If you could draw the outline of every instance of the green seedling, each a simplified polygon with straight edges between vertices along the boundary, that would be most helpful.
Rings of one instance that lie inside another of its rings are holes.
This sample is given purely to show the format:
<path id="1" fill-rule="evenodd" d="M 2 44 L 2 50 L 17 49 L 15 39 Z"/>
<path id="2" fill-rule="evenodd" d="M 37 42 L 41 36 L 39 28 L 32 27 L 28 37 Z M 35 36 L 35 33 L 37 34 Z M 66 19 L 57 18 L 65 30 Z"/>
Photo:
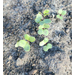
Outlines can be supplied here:
<path id="1" fill-rule="evenodd" d="M 57 19 L 58 18 L 62 20 L 63 18 L 63 14 L 64 16 L 67 12 L 61 9 L 58 11 Z"/>
<path id="2" fill-rule="evenodd" d="M 44 38 L 44 40 L 39 43 L 39 46 L 44 46 L 43 49 L 44 51 L 48 51 L 48 49 L 51 49 L 52 48 L 52 44 L 49 43 L 47 44 L 46 43 L 50 40 L 48 38 Z M 46 45 L 45 44 L 46 44 Z M 45 46 L 44 45 L 45 45 Z"/>
<path id="3" fill-rule="evenodd" d="M 39 35 L 43 35 L 42 34 L 46 36 L 50 33 L 49 32 L 47 29 L 39 29 L 38 32 Z"/>
<path id="4" fill-rule="evenodd" d="M 39 13 L 36 15 L 35 22 L 38 23 L 42 20 L 40 19 L 44 19 L 43 18 L 41 14 L 42 13 Z"/>
<path id="5" fill-rule="evenodd" d="M 49 40 L 48 38 L 44 38 L 44 40 L 39 43 L 39 46 L 42 46 L 46 44 Z"/>
<path id="6" fill-rule="evenodd" d="M 49 43 L 42 48 L 44 49 L 42 50 L 47 51 L 52 48 L 52 44 Z"/>
<path id="7" fill-rule="evenodd" d="M 45 25 L 41 25 L 37 28 L 39 29 L 43 29 L 48 28 L 51 26 L 47 24 L 43 24 Z"/>
<path id="8" fill-rule="evenodd" d="M 47 8 L 45 11 L 44 9 L 43 15 L 44 13 L 44 17 L 48 15 L 49 15 L 49 10 Z"/>
<path id="9" fill-rule="evenodd" d="M 44 19 L 44 20 L 39 22 L 40 25 L 48 24 L 52 22 L 51 21 L 50 19 Z"/>
<path id="10" fill-rule="evenodd" d="M 30 51 L 30 47 L 29 42 L 34 42 L 35 41 L 35 37 L 31 36 L 27 34 L 24 35 L 25 40 L 21 40 L 16 43 L 15 46 L 15 47 L 19 47 L 19 46 L 24 48 L 25 51 Z"/>

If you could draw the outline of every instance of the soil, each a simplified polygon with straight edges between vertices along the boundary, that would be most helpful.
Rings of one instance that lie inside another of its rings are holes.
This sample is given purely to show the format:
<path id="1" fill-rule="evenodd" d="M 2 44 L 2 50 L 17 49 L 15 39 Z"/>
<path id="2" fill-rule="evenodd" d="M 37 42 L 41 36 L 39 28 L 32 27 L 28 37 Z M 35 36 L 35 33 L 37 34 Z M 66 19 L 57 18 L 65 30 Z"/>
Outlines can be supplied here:
<path id="1" fill-rule="evenodd" d="M 4 0 L 3 3 L 3 74 L 6 75 L 72 75 L 72 1 L 70 0 Z M 35 22 L 35 18 L 37 13 L 39 12 L 43 12 L 45 9 L 49 9 L 50 10 L 50 14 L 46 18 L 50 19 L 52 22 L 50 23 L 49 34 L 47 37 L 49 39 L 49 43 L 53 44 L 52 45 L 52 49 L 49 49 L 48 52 L 44 52 L 42 47 L 39 46 L 39 42 L 44 38 L 44 36 L 40 36 L 37 34 L 38 28 L 39 25 Z M 37 40 L 33 43 L 30 43 L 31 47 L 31 50 L 29 52 L 25 52 L 23 48 L 20 47 L 16 48 L 15 47 L 16 42 L 19 40 L 25 39 L 24 38 L 24 34 L 28 34 L 35 37 L 36 39 Z M 62 9 L 67 11 L 67 13 L 63 18 L 63 20 L 60 20 L 56 18 L 57 13 L 59 9 Z"/>

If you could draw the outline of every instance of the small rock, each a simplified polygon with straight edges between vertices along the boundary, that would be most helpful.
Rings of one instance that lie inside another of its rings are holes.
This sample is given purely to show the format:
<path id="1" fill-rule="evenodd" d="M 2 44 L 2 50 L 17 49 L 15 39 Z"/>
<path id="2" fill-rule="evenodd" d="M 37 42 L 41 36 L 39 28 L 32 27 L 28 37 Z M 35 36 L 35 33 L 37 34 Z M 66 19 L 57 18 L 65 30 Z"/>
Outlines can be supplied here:
<path id="1" fill-rule="evenodd" d="M 33 70 L 29 72 L 29 75 L 33 75 L 39 71 L 37 70 Z"/>

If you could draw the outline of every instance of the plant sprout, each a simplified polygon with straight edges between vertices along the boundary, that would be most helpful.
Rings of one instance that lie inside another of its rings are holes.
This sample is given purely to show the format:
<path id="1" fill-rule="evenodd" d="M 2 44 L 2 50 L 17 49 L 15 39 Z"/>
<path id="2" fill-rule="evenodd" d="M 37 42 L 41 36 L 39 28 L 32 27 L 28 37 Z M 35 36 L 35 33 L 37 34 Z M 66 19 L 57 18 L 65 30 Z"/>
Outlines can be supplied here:
<path id="1" fill-rule="evenodd" d="M 52 48 L 52 44 L 48 43 L 47 45 L 43 47 L 44 52 L 45 51 L 49 51 L 47 50 Z"/>
<path id="2" fill-rule="evenodd" d="M 57 18 L 61 19 L 62 21 L 63 17 L 63 14 L 64 16 L 67 12 L 61 9 L 58 11 L 59 15 L 58 13 Z"/>
<path id="3" fill-rule="evenodd" d="M 29 42 L 34 42 L 35 41 L 35 37 L 31 36 L 27 34 L 24 35 L 25 40 L 21 40 L 16 43 L 15 46 L 15 47 L 19 47 L 19 46 L 24 48 L 25 51 L 30 51 L 30 47 Z"/>
<path id="4" fill-rule="evenodd" d="M 41 46 L 45 45 L 44 47 L 43 48 L 44 51 L 49 51 L 47 50 L 52 48 L 52 44 L 49 43 L 46 45 L 45 44 L 50 40 L 47 38 L 43 38 L 45 39 L 38 44 Z"/>
<path id="5" fill-rule="evenodd" d="M 49 10 L 47 8 L 45 11 L 44 9 L 43 15 L 44 13 L 44 17 L 48 15 L 49 15 Z"/>
<path id="6" fill-rule="evenodd" d="M 44 38 L 44 40 L 39 43 L 39 46 L 42 46 L 46 44 L 49 40 L 48 38 Z"/>
<path id="7" fill-rule="evenodd" d="M 47 29 L 39 29 L 38 32 L 39 35 L 43 35 L 42 34 L 46 36 L 50 33 L 49 32 Z"/>
<path id="8" fill-rule="evenodd" d="M 43 18 L 41 14 L 42 13 L 39 13 L 36 15 L 35 22 L 38 23 L 42 20 L 40 19 L 44 19 Z"/>
<path id="9" fill-rule="evenodd" d="M 49 19 L 45 19 L 42 21 L 38 23 L 41 25 L 47 24 L 51 23 L 51 20 Z"/>

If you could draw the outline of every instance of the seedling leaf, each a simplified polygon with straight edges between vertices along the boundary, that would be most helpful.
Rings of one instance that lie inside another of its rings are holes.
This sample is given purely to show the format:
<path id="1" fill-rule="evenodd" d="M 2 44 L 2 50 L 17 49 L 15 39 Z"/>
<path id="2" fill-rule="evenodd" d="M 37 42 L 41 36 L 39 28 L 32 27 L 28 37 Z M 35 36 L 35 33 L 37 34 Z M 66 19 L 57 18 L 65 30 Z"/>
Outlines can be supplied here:
<path id="1" fill-rule="evenodd" d="M 43 25 L 44 25 L 44 23 L 46 22 L 42 21 L 38 24 Z"/>
<path id="2" fill-rule="evenodd" d="M 36 15 L 36 18 L 43 19 L 42 15 L 39 13 Z"/>
<path id="3" fill-rule="evenodd" d="M 35 21 L 36 23 L 40 23 L 38 22 L 42 21 L 38 18 L 36 18 Z"/>
<path id="4" fill-rule="evenodd" d="M 61 19 L 62 21 L 63 17 L 59 15 L 58 15 L 57 14 L 57 18 Z"/>
<path id="5" fill-rule="evenodd" d="M 66 11 L 62 11 L 62 15 L 65 15 L 67 12 Z"/>
<path id="6" fill-rule="evenodd" d="M 15 47 L 18 47 L 19 46 L 19 42 L 18 41 L 15 45 Z"/>
<path id="7" fill-rule="evenodd" d="M 41 25 L 37 28 L 41 29 L 44 28 L 44 25 Z"/>
<path id="8" fill-rule="evenodd" d="M 48 51 L 48 47 L 46 46 L 44 46 L 43 49 L 44 51 Z"/>
<path id="9" fill-rule="evenodd" d="M 44 28 L 49 28 L 50 26 L 51 25 L 45 24 L 44 23 Z"/>
<path id="10" fill-rule="evenodd" d="M 43 29 L 39 29 L 38 32 L 39 35 L 42 35 L 43 33 Z"/>
<path id="11" fill-rule="evenodd" d="M 35 41 L 35 37 L 30 36 L 29 40 L 30 42 L 34 42 Z"/>
<path id="12" fill-rule="evenodd" d="M 31 35 L 25 34 L 24 37 L 26 40 L 29 40 L 30 36 Z"/>
<path id="13" fill-rule="evenodd" d="M 47 43 L 49 39 L 48 38 L 44 38 L 44 40 L 43 40 L 45 44 Z"/>
<path id="14" fill-rule="evenodd" d="M 60 15 L 55 16 L 58 18 L 60 18 Z"/>
<path id="15" fill-rule="evenodd" d="M 29 46 L 28 42 L 24 48 L 25 51 L 30 51 L 30 44 Z"/>
<path id="16" fill-rule="evenodd" d="M 43 14 L 48 14 L 49 12 L 49 10 L 47 9 L 45 10 L 44 10 Z"/>
<path id="17" fill-rule="evenodd" d="M 57 12 L 60 14 L 62 14 L 62 9 L 61 9 Z"/>
<path id="18" fill-rule="evenodd" d="M 48 43 L 47 46 L 48 49 L 51 49 L 52 48 L 52 44 Z"/>
<path id="19" fill-rule="evenodd" d="M 43 35 L 47 36 L 49 33 L 50 32 L 46 29 L 43 30 Z"/>
<path id="20" fill-rule="evenodd" d="M 39 43 L 39 46 L 43 46 L 45 43 L 46 42 L 42 41 Z"/>
<path id="21" fill-rule="evenodd" d="M 38 23 L 42 20 L 40 19 L 43 19 L 42 15 L 41 15 L 39 12 L 36 16 L 35 22 Z"/>
<path id="22" fill-rule="evenodd" d="M 27 42 L 28 41 L 22 40 L 21 40 L 15 44 L 15 47 L 18 47 L 19 46 L 24 48 Z"/>
<path id="23" fill-rule="evenodd" d="M 51 23 L 51 20 L 49 19 L 44 19 L 44 23 L 46 24 L 47 23 Z"/>

